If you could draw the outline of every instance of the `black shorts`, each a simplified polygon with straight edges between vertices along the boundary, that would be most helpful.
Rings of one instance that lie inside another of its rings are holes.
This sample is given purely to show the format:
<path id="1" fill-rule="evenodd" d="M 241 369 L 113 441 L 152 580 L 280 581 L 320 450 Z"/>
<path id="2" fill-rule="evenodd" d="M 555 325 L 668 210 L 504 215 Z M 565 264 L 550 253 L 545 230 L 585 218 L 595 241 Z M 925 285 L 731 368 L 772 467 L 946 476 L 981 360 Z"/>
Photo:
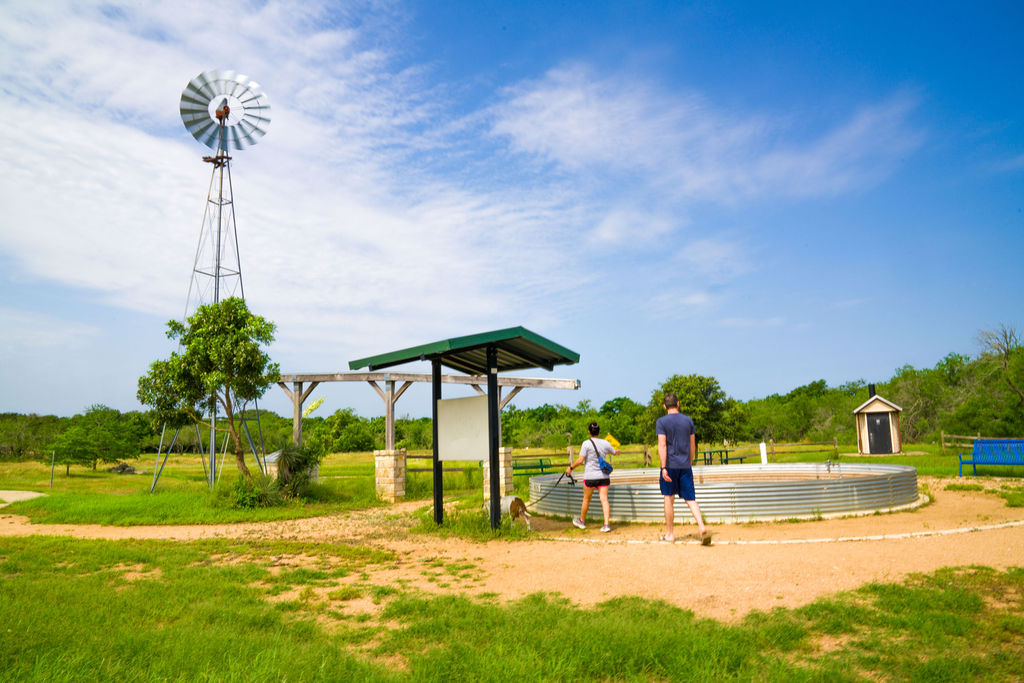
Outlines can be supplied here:
<path id="1" fill-rule="evenodd" d="M 594 489 L 595 488 L 608 487 L 610 484 L 610 478 L 603 478 L 599 479 L 584 479 L 584 485 L 588 488 Z"/>

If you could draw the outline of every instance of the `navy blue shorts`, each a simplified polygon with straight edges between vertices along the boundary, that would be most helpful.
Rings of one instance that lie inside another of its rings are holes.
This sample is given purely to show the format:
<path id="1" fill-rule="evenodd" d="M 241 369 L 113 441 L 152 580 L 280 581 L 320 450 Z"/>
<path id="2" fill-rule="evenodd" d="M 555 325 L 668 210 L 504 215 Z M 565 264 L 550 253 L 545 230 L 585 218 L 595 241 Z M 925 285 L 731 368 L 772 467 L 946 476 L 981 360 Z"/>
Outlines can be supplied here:
<path id="1" fill-rule="evenodd" d="M 659 471 L 659 483 L 662 494 L 666 496 L 677 496 L 690 501 L 695 500 L 695 491 L 693 474 L 692 469 L 666 469 L 667 473 L 672 480 L 671 482 L 666 482 L 661 471 Z"/>

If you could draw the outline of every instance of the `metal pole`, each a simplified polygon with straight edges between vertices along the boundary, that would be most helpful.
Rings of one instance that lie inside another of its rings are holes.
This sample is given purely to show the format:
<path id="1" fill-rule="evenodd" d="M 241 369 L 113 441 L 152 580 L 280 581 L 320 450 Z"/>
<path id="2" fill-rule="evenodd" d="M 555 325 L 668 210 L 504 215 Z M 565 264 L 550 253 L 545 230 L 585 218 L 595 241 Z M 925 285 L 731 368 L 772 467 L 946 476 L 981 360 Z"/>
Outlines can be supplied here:
<path id="1" fill-rule="evenodd" d="M 174 436 L 173 436 L 167 451 L 164 454 L 163 461 L 159 465 L 159 470 L 155 468 L 154 477 L 150 492 L 152 494 L 161 475 L 170 453 L 172 451 L 181 429 L 179 426 L 175 432 Z M 159 462 L 159 452 L 157 458 L 159 464 Z"/>
<path id="2" fill-rule="evenodd" d="M 221 240 L 222 226 L 224 165 L 228 162 L 222 158 L 227 156 L 224 147 L 224 137 L 225 125 L 223 119 L 220 122 L 220 140 L 218 154 L 222 159 L 219 165 L 218 190 L 217 221 L 215 249 L 214 290 L 214 303 L 219 303 L 219 287 L 221 276 L 221 253 L 222 245 Z"/>
<path id="3" fill-rule="evenodd" d="M 266 473 L 265 468 L 257 452 L 248 427 L 246 421 L 242 420 L 242 427 L 246 437 L 254 456 L 261 473 L 265 475 Z"/>
<path id="4" fill-rule="evenodd" d="M 209 445 L 208 449 L 210 466 L 209 473 L 208 487 L 212 490 L 214 488 L 216 480 L 217 464 L 215 429 L 216 417 L 217 413 L 216 408 L 216 403 L 213 401 L 211 410 L 210 433 Z"/>
<path id="5" fill-rule="evenodd" d="M 158 447 L 158 451 L 154 467 L 154 475 L 150 493 L 152 493 L 155 487 L 157 480 L 157 469 L 159 465 L 160 458 L 163 448 L 164 439 L 166 428 L 166 421 L 162 427 L 160 441 Z"/>
<path id="6" fill-rule="evenodd" d="M 53 475 L 55 464 L 55 451 L 52 451 L 51 458 L 51 468 L 49 488 L 52 489 Z"/>
<path id="7" fill-rule="evenodd" d="M 433 486 L 434 508 L 434 522 L 439 525 L 443 522 L 443 476 L 441 462 L 439 458 L 438 413 L 438 403 L 441 399 L 441 367 L 439 358 L 433 358 L 432 363 L 432 429 L 433 451 Z"/>
<path id="8" fill-rule="evenodd" d="M 500 525 L 500 497 L 498 452 L 499 448 L 499 423 L 497 369 L 497 348 L 493 345 L 487 347 L 487 380 L 489 453 L 490 473 L 490 521 L 492 530 L 498 529 Z"/>
<path id="9" fill-rule="evenodd" d="M 198 427 L 198 423 L 194 423 L 195 432 L 196 434 L 197 444 L 201 457 L 201 461 L 204 468 L 204 477 L 208 482 L 209 477 L 206 459 L 206 455 L 203 449 L 200 432 Z"/>
<path id="10" fill-rule="evenodd" d="M 224 464 L 226 457 L 226 451 L 227 451 L 230 438 L 230 433 L 225 435 L 224 443 L 219 466 L 217 472 L 216 484 L 219 484 L 223 470 Z"/>

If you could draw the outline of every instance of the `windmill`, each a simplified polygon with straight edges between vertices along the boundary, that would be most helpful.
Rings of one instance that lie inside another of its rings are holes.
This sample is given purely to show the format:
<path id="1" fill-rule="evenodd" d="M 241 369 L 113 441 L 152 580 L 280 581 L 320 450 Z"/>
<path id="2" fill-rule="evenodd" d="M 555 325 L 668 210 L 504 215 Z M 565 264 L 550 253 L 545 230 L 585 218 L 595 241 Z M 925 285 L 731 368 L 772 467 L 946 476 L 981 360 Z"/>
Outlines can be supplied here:
<path id="1" fill-rule="evenodd" d="M 212 164 L 211 178 L 186 301 L 185 320 L 201 306 L 234 296 L 244 299 L 235 215 L 229 150 L 242 150 L 255 144 L 265 133 L 270 121 L 269 101 L 258 84 L 231 70 L 211 70 L 199 74 L 188 83 L 181 95 L 180 112 L 184 126 L 196 139 L 214 151 L 213 156 L 204 156 L 203 161 Z M 223 462 L 223 453 L 218 467 L 216 440 L 216 403 L 210 413 L 209 468 L 196 425 L 197 444 L 202 455 L 208 483 L 211 488 L 216 484 Z M 260 448 L 256 448 L 243 415 L 243 430 L 259 467 L 265 473 L 265 466 L 260 457 L 263 448 L 257 400 L 255 408 Z M 155 469 L 151 492 L 155 487 L 163 468 L 162 464 Z M 179 435 L 180 429 L 175 433 L 164 457 L 163 464 Z M 159 463 L 163 440 L 163 433 L 157 459 Z M 229 441 L 224 438 L 224 454 Z"/>

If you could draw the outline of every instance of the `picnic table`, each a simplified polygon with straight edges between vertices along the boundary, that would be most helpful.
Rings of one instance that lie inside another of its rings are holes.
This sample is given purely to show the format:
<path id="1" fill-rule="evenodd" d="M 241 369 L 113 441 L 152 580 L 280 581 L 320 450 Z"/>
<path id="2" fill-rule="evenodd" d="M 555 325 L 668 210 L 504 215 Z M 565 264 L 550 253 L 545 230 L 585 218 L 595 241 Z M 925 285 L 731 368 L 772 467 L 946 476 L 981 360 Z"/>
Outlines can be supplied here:
<path id="1" fill-rule="evenodd" d="M 706 449 L 699 451 L 697 460 L 702 460 L 705 465 L 712 465 L 716 455 L 720 464 L 727 464 L 732 460 L 738 460 L 742 463 L 748 455 L 728 455 L 738 449 L 721 448 L 723 449 Z"/>

